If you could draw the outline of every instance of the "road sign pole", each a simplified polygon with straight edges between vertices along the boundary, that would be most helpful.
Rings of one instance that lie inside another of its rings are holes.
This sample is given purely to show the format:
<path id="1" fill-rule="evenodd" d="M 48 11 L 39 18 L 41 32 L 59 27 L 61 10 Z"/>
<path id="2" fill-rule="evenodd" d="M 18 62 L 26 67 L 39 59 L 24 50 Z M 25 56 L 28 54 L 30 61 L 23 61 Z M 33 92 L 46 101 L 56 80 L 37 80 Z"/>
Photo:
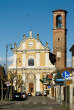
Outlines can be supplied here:
<path id="1" fill-rule="evenodd" d="M 67 106 L 67 90 L 66 79 L 70 77 L 70 73 L 68 71 L 64 71 L 62 74 L 63 78 L 64 76 L 65 82 L 64 80 L 65 92 L 66 95 L 65 102 Z"/>
<path id="2" fill-rule="evenodd" d="M 66 80 L 66 78 L 64 82 L 65 92 L 65 103 L 67 106 L 67 89 Z"/>
<path id="3" fill-rule="evenodd" d="M 60 105 L 62 103 L 61 96 L 61 84 L 60 87 Z"/>
<path id="4" fill-rule="evenodd" d="M 66 106 L 67 104 L 67 89 L 66 80 L 65 78 L 65 82 L 66 92 Z"/>

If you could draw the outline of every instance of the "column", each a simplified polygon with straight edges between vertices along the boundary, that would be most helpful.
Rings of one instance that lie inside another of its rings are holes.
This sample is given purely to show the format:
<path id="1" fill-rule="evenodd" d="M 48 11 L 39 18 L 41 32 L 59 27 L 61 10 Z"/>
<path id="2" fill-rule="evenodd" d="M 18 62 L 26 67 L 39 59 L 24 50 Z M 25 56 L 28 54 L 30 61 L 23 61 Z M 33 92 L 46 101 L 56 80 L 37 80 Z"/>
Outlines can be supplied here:
<path id="1" fill-rule="evenodd" d="M 25 84 L 25 80 L 26 78 L 25 73 L 22 74 L 22 79 Z"/>
<path id="2" fill-rule="evenodd" d="M 37 52 L 36 55 L 36 62 L 37 62 L 36 66 L 40 66 L 40 52 Z M 36 49 L 40 49 L 40 44 L 38 40 L 36 44 Z"/>
<path id="3" fill-rule="evenodd" d="M 37 64 L 35 65 L 40 66 L 40 52 L 37 52 L 36 55 L 36 60 Z"/>
<path id="4" fill-rule="evenodd" d="M 69 100 L 70 98 L 69 103 L 72 104 L 73 104 L 73 86 L 74 85 L 70 84 L 70 96 Z"/>
<path id="5" fill-rule="evenodd" d="M 40 90 L 40 74 L 38 72 L 36 75 L 36 92 L 39 92 Z"/>
<path id="6" fill-rule="evenodd" d="M 61 100 L 64 101 L 64 95 L 63 91 L 64 87 L 62 85 L 61 88 Z"/>

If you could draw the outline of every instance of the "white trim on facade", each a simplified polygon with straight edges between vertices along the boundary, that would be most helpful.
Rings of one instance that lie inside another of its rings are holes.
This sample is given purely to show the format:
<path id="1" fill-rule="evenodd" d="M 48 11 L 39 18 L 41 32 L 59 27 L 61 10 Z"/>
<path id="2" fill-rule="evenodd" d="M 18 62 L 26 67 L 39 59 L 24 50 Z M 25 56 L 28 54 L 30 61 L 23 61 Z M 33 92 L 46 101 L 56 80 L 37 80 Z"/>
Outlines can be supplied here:
<path id="1" fill-rule="evenodd" d="M 36 49 L 40 49 L 40 42 L 38 40 L 36 43 Z"/>
<path id="2" fill-rule="evenodd" d="M 22 46 L 23 50 L 26 49 L 25 43 L 23 43 Z"/>
<path id="3" fill-rule="evenodd" d="M 22 55 L 22 66 L 25 67 L 26 65 L 26 56 L 24 52 Z"/>
<path id="4" fill-rule="evenodd" d="M 36 66 L 40 66 L 40 52 L 37 52 L 36 55 Z"/>
<path id="5" fill-rule="evenodd" d="M 24 83 L 26 80 L 26 76 L 24 72 L 22 75 L 22 79 Z"/>
<path id="6" fill-rule="evenodd" d="M 36 75 L 36 92 L 39 92 L 40 90 L 40 74 L 38 72 Z"/>

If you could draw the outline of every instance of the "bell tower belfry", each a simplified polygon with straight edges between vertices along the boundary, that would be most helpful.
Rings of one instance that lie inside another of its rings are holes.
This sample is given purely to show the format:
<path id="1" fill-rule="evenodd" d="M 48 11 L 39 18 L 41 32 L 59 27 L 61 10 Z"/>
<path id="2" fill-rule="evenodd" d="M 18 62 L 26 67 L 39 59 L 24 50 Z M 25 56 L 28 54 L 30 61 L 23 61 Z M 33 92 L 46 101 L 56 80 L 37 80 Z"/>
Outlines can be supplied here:
<path id="1" fill-rule="evenodd" d="M 56 68 L 58 69 L 62 69 L 66 67 L 66 16 L 67 12 L 64 10 L 56 10 L 54 11 L 53 12 L 53 52 L 56 56 Z"/>

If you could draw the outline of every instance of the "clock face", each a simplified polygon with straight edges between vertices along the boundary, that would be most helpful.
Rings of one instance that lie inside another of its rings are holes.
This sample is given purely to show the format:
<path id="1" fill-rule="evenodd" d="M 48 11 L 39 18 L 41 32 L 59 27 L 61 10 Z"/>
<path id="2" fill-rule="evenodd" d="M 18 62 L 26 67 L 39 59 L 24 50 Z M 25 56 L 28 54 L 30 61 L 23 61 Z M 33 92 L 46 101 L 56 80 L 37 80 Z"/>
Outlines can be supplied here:
<path id="1" fill-rule="evenodd" d="M 33 46 L 33 42 L 29 42 L 28 44 L 29 46 Z"/>

